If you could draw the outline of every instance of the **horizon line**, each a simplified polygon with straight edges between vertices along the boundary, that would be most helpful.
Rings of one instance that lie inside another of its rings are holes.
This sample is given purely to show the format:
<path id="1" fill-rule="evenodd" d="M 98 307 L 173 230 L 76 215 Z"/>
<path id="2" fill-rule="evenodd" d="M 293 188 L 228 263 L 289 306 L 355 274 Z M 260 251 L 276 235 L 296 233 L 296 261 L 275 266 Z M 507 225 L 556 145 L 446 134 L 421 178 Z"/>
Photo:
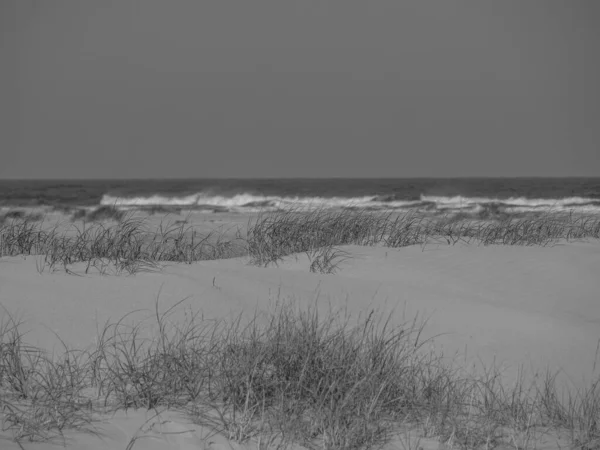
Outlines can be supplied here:
<path id="1" fill-rule="evenodd" d="M 127 178 L 123 177 L 87 177 L 83 178 L 61 177 L 47 177 L 42 178 L 28 177 L 19 178 L 19 177 L 0 178 L 0 182 L 9 181 L 159 181 L 222 180 L 332 180 L 389 180 L 418 179 L 423 180 L 446 179 L 574 179 L 583 178 L 600 179 L 600 175 L 520 175 L 516 176 L 504 175 L 491 176 L 489 175 L 470 175 L 466 176 L 399 176 L 395 177 L 389 176 L 331 176 L 327 177 L 323 176 L 310 176 L 276 177 L 269 176 L 263 177 L 234 177 L 230 176 L 224 177 L 131 177 Z"/>

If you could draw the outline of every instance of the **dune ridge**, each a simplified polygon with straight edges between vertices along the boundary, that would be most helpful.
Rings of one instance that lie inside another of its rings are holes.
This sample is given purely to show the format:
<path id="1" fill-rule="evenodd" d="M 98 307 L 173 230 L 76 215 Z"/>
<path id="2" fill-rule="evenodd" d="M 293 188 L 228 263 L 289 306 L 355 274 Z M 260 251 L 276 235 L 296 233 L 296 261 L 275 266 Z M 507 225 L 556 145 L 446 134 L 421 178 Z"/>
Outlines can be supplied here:
<path id="1" fill-rule="evenodd" d="M 594 216 L 552 215 L 513 219 L 433 217 L 349 211 L 305 211 L 288 210 L 215 222 L 215 215 L 196 213 L 159 217 L 128 213 L 69 220 L 66 216 L 43 222 L 22 216 L 7 217 L 0 226 L 0 400 L 2 404 L 2 448 L 260 448 L 563 448 L 570 445 L 593 449 L 600 437 L 594 422 L 600 418 L 596 366 L 600 320 L 598 284 L 600 217 Z"/>

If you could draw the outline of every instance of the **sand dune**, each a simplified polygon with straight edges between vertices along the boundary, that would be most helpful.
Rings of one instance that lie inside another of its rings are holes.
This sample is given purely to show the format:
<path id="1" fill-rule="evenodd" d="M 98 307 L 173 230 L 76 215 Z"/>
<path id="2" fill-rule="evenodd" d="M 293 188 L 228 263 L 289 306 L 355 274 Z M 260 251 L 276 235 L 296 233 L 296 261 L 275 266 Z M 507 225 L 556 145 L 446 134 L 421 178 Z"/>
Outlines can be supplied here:
<path id="1" fill-rule="evenodd" d="M 420 338 L 428 343 L 421 350 L 444 356 L 446 363 L 476 377 L 493 367 L 501 372 L 504 384 L 511 385 L 520 375 L 531 381 L 549 372 L 558 373 L 557 384 L 570 389 L 587 388 L 598 375 L 595 365 L 600 335 L 600 246 L 599 240 L 561 241 L 545 246 L 446 244 L 430 238 L 427 244 L 393 248 L 379 246 L 340 245 L 336 247 L 343 257 L 333 274 L 311 272 L 311 257 L 306 253 L 291 254 L 264 268 L 253 264 L 248 256 L 190 263 L 162 263 L 132 275 L 101 274 L 102 270 L 81 262 L 69 265 L 67 273 L 59 264 L 52 269 L 43 263 L 43 256 L 0 257 L 0 317 L 5 325 L 10 317 L 19 322 L 24 342 L 58 357 L 68 349 L 94 348 L 106 324 L 140 325 L 144 337 L 156 336 L 156 315 L 170 310 L 167 323 L 178 325 L 198 313 L 204 320 L 241 318 L 248 321 L 261 311 L 268 312 L 281 302 L 291 302 L 302 311 L 315 306 L 325 317 L 332 312 L 358 321 L 373 310 L 396 327 L 425 323 Z M 258 437 L 239 443 L 225 432 L 217 433 L 206 424 L 198 425 L 180 408 L 159 407 L 150 410 L 130 408 L 109 413 L 95 410 L 93 423 L 86 431 L 67 429 L 61 438 L 50 442 L 14 442 L 11 438 L 14 428 L 1 431 L 0 449 L 36 448 L 113 449 L 259 449 Z M 166 218 L 139 213 L 151 231 L 163 223 L 185 220 L 201 233 L 227 230 L 225 237 L 235 239 L 235 229 L 247 227 L 248 217 L 198 213 Z M 535 437 L 537 448 L 559 448 L 574 440 L 561 438 L 557 432 Z M 66 220 L 66 216 L 46 217 L 43 227 L 51 230 L 56 223 L 64 233 L 79 234 Z M 425 449 L 445 446 L 434 436 L 420 437 L 418 443 Z M 406 432 L 391 440 L 386 448 L 407 449 Z"/>
<path id="2" fill-rule="evenodd" d="M 423 338 L 438 336 L 432 342 L 436 349 L 468 368 L 474 365 L 500 363 L 512 374 L 521 364 L 533 372 L 547 368 L 561 369 L 574 386 L 591 378 L 600 332 L 600 244 L 596 242 L 571 242 L 546 247 L 451 245 L 433 244 L 396 249 L 353 246 L 339 247 L 349 255 L 334 274 L 315 274 L 308 270 L 310 263 L 306 254 L 287 256 L 279 265 L 263 268 L 250 265 L 247 258 L 180 264 L 163 264 L 162 269 L 129 276 L 105 276 L 93 271 L 85 275 L 83 265 L 72 266 L 74 274 L 38 272 L 39 256 L 0 258 L 0 303 L 4 311 L 24 321 L 22 328 L 26 342 L 58 353 L 63 350 L 58 336 L 69 346 L 83 348 L 95 342 L 99 327 L 107 321 L 115 321 L 133 311 L 138 311 L 127 319 L 133 321 L 152 316 L 157 300 L 162 311 L 183 300 L 169 320 L 178 321 L 189 311 L 201 311 L 205 318 L 219 318 L 244 313 L 251 314 L 256 308 L 267 310 L 276 300 L 293 297 L 299 305 L 315 304 L 320 308 L 344 308 L 355 316 L 372 308 L 387 312 L 394 311 L 393 319 L 398 325 L 417 316 L 428 319 Z M 86 449 L 125 448 L 134 436 L 139 436 L 134 448 L 155 449 L 236 448 L 236 444 L 218 436 L 207 439 L 207 430 L 187 422 L 181 414 L 167 410 L 143 426 L 153 412 L 137 410 L 104 417 L 96 426 L 103 436 L 67 431 L 68 448 Z M 29 444 L 27 448 L 60 448 L 59 441 L 55 447 L 51 443 Z M 19 448 L 15 442 L 2 441 L 0 447 L 6 449 Z M 425 448 L 438 445 L 422 441 Z"/>

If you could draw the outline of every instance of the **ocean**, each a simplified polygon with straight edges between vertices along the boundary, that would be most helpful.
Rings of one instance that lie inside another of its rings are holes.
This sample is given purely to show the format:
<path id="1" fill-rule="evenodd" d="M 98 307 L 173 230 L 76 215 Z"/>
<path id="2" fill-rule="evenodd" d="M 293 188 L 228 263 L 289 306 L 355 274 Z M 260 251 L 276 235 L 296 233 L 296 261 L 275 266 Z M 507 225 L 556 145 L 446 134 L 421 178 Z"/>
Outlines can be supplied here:
<path id="1" fill-rule="evenodd" d="M 293 207 L 300 208 L 325 208 L 362 209 L 382 211 L 476 212 L 482 208 L 493 206 L 508 212 L 540 212 L 551 211 L 600 214 L 600 178 L 476 178 L 336 179 L 166 179 L 144 180 L 0 180 L 0 208 L 27 208 L 44 206 L 66 208 L 92 208 L 104 205 L 112 205 L 125 209 L 141 209 L 156 206 L 170 206 L 199 211 L 241 213 Z"/>

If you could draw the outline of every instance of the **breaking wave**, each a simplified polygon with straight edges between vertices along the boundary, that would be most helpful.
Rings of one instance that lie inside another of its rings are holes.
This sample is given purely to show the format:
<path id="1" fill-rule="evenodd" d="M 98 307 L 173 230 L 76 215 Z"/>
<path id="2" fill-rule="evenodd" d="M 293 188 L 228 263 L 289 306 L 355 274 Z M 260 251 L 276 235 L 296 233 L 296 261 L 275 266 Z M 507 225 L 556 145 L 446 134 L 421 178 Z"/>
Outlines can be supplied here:
<path id="1" fill-rule="evenodd" d="M 409 200 L 397 198 L 393 195 L 387 195 L 352 197 L 304 197 L 266 196 L 247 193 L 240 193 L 229 196 L 198 194 L 179 196 L 158 195 L 125 197 L 106 194 L 101 199 L 100 205 L 112 205 L 129 209 L 140 209 L 158 206 L 167 206 L 217 212 L 253 212 L 291 208 L 308 209 L 362 209 L 388 211 L 406 211 L 477 212 L 483 209 L 490 208 L 507 212 L 538 212 L 551 211 L 555 212 L 570 211 L 586 213 L 600 213 L 600 199 L 577 197 L 554 199 L 516 197 L 503 199 L 483 197 L 439 196 L 421 195 L 419 199 Z"/>

